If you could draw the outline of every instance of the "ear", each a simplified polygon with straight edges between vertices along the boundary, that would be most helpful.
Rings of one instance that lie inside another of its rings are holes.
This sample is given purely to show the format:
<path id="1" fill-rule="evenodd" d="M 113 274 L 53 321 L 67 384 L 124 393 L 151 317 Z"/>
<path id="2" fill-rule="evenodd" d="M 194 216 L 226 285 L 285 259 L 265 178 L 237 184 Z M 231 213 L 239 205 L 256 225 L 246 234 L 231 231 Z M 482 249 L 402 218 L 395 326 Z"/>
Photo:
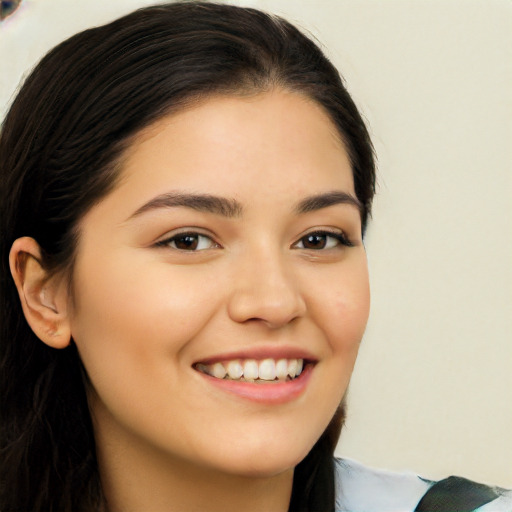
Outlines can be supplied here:
<path id="1" fill-rule="evenodd" d="M 46 344 L 54 348 L 64 348 L 70 344 L 71 337 L 68 313 L 68 289 L 67 282 L 62 274 L 49 274 L 43 267 L 40 247 L 33 238 L 23 237 L 16 240 L 11 249 L 9 259 L 11 273 L 16 285 L 25 317 L 32 330 Z"/>

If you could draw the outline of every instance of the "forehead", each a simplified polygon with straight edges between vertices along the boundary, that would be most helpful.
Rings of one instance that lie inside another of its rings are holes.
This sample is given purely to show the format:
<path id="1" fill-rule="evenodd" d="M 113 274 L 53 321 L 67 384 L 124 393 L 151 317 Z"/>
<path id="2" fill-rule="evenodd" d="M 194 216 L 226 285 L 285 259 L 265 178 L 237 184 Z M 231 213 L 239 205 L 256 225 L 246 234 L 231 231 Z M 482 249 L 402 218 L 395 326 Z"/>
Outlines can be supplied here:
<path id="1" fill-rule="evenodd" d="M 280 90 L 249 96 L 216 96 L 202 101 L 161 119 L 138 134 L 126 151 L 122 163 L 121 178 L 117 193 L 122 193 L 130 207 L 148 200 L 152 196 L 174 190 L 204 193 L 233 197 L 244 203 L 262 195 L 267 202 L 287 197 L 296 202 L 304 196 L 336 189 L 354 194 L 352 171 L 348 156 L 335 125 L 321 106 L 303 95 Z"/>

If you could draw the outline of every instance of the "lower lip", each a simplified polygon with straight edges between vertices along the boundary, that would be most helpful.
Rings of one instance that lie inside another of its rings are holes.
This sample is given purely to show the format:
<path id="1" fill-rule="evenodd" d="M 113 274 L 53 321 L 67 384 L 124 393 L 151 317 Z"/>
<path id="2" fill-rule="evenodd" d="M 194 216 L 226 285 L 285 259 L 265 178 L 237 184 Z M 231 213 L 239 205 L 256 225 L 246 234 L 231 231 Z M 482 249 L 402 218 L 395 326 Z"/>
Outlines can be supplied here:
<path id="1" fill-rule="evenodd" d="M 255 383 L 225 379 L 219 379 L 200 372 L 200 375 L 205 378 L 208 383 L 213 385 L 224 391 L 238 396 L 247 400 L 264 404 L 283 404 L 294 400 L 303 394 L 310 380 L 314 364 L 307 364 L 298 378 L 288 381 L 270 381 L 267 383 Z"/>

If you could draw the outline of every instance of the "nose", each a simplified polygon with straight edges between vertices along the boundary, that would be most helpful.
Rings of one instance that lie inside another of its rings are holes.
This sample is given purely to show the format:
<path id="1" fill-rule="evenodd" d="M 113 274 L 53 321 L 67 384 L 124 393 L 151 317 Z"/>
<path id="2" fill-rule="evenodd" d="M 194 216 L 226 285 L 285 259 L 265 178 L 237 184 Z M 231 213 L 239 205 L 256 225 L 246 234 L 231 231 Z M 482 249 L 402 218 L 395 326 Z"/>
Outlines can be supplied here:
<path id="1" fill-rule="evenodd" d="M 243 260 L 238 262 L 236 270 L 230 276 L 232 280 L 231 286 L 232 290 L 228 305 L 228 312 L 231 319 L 239 323 L 258 321 L 266 324 L 269 328 L 276 329 L 285 325 L 302 316 L 306 313 L 306 304 L 298 283 L 290 266 L 290 262 L 286 263 L 280 255 L 266 251 L 261 251 L 260 255 L 253 253 Z"/>

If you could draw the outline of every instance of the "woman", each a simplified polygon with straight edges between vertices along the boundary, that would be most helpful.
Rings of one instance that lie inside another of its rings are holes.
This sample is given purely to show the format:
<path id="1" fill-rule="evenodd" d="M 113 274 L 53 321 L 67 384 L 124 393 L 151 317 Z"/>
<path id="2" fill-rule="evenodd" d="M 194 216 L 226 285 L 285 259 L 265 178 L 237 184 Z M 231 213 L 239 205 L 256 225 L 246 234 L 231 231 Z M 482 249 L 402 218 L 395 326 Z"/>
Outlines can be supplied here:
<path id="1" fill-rule="evenodd" d="M 48 54 L 27 80 L 5 120 L 0 145 L 2 176 L 2 450 L 1 510 L 277 510 L 396 510 L 396 505 L 412 510 L 433 484 L 412 476 L 393 475 L 384 489 L 377 486 L 383 475 L 331 458 L 344 417 L 344 397 L 366 323 L 369 305 L 367 265 L 362 239 L 371 209 L 375 179 L 372 147 L 364 123 L 334 68 L 311 41 L 286 22 L 250 9 L 199 3 L 180 3 L 140 10 L 111 24 L 76 35 Z M 504 491 L 465 484 L 489 503 L 504 510 L 511 499 Z"/>

